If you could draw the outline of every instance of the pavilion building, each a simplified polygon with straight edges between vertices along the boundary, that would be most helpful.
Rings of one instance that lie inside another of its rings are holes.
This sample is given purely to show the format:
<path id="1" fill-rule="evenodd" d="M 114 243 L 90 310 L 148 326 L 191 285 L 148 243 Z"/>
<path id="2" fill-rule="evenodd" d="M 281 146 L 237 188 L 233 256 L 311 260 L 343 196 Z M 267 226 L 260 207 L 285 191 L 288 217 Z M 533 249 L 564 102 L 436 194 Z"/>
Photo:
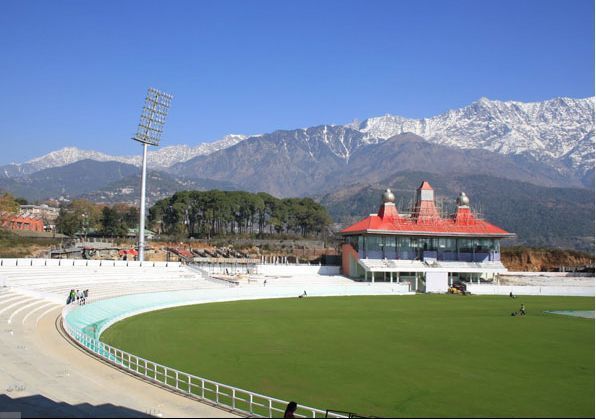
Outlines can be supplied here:
<path id="1" fill-rule="evenodd" d="M 410 213 L 399 213 L 396 207 L 394 195 L 388 188 L 384 194 L 379 211 L 344 229 L 340 233 L 345 238 L 342 248 L 342 273 L 353 279 L 372 282 L 410 282 L 412 290 L 430 292 L 445 292 L 456 281 L 467 282 L 493 281 L 496 274 L 508 271 L 500 261 L 500 240 L 516 236 L 480 218 L 470 209 L 468 196 L 462 192 L 458 198 L 455 212 L 448 216 L 442 216 L 436 206 L 434 191 L 428 182 L 424 181 L 417 190 L 416 201 Z"/>

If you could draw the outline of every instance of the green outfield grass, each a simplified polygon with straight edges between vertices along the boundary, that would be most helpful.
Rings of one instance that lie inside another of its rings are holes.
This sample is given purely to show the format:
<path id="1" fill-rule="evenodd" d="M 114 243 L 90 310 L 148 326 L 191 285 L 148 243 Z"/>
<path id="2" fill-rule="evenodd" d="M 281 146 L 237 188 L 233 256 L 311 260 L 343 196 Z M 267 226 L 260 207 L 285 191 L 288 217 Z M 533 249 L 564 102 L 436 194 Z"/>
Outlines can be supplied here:
<path id="1" fill-rule="evenodd" d="M 208 304 L 157 311 L 130 318 L 116 324 L 103 334 L 102 340 L 117 347 L 180 370 L 249 390 L 323 409 L 329 408 L 378 416 L 435 417 L 476 416 L 521 417 L 594 416 L 594 320 L 542 313 L 546 310 L 594 310 L 594 299 L 579 297 L 520 297 L 515 300 L 502 296 L 415 295 L 408 296 L 347 297 L 263 300 Z M 523 301 L 529 314 L 524 317 L 511 317 Z"/>

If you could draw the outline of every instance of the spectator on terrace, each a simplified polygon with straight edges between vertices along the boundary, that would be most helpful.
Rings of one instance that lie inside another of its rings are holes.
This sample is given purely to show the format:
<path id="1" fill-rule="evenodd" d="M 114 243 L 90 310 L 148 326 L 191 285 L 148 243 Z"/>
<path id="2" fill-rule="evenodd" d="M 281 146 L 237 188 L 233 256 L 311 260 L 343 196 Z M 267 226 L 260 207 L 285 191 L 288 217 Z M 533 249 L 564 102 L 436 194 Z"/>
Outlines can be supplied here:
<path id="1" fill-rule="evenodd" d="M 84 298 L 82 290 L 77 290 L 76 293 L 76 299 L 80 305 L 81 303 L 82 305 L 83 298 Z"/>
<path id="2" fill-rule="evenodd" d="M 74 301 L 74 291 L 75 290 L 71 289 L 68 296 L 66 304 L 68 305 L 69 304 Z"/>
<path id="3" fill-rule="evenodd" d="M 290 401 L 287 406 L 283 417 L 286 418 L 295 418 L 294 413 L 296 411 L 297 407 L 297 403 L 293 401 Z"/>
<path id="4" fill-rule="evenodd" d="M 263 283 L 263 284 L 265 287 L 267 283 L 267 279 L 265 279 Z"/>

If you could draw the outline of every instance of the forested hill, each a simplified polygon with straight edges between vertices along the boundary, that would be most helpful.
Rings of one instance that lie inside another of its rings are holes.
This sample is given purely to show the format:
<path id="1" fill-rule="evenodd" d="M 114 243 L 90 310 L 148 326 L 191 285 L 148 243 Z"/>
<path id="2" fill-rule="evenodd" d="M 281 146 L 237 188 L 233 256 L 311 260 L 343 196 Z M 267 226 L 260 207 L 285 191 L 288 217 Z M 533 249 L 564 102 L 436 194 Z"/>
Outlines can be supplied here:
<path id="1" fill-rule="evenodd" d="M 415 196 L 415 190 L 423 180 L 428 180 L 434 189 L 438 201 L 443 201 L 446 207 L 454 208 L 455 200 L 460 191 L 464 191 L 470 198 L 472 207 L 480 211 L 488 221 L 516 234 L 519 238 L 514 242 L 526 245 L 567 248 L 594 251 L 594 190 L 569 188 L 548 188 L 511 180 L 479 175 L 473 176 L 446 177 L 426 172 L 403 172 L 374 184 L 353 184 L 318 199 L 328 210 L 334 221 L 344 227 L 378 210 L 382 190 L 390 187 L 395 194 L 398 207 L 405 209 Z"/>

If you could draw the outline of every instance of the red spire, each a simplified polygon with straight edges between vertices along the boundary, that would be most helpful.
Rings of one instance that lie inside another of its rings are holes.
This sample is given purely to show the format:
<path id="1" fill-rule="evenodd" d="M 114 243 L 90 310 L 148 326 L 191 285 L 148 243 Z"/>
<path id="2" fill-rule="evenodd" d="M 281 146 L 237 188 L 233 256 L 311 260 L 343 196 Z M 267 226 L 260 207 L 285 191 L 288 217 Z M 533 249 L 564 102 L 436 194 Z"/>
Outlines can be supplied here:
<path id="1" fill-rule="evenodd" d="M 434 202 L 434 191 L 427 181 L 423 181 L 417 191 L 417 199 L 412 218 L 418 223 L 428 223 L 440 220 L 440 216 Z"/>
<path id="2" fill-rule="evenodd" d="M 395 205 L 395 197 L 391 190 L 387 189 L 384 193 L 382 199 L 382 203 L 378 212 L 378 217 L 384 222 L 393 222 L 397 221 L 400 217 Z"/>
<path id="3" fill-rule="evenodd" d="M 456 212 L 454 216 L 454 220 L 455 224 L 465 225 L 474 224 L 477 222 L 469 206 L 458 206 Z"/>
<path id="4" fill-rule="evenodd" d="M 378 216 L 384 221 L 389 221 L 389 222 L 398 220 L 400 217 L 396 208 L 395 204 L 390 202 L 386 202 L 381 204 L 378 212 Z"/>
<path id="5" fill-rule="evenodd" d="M 426 181 L 423 181 L 421 185 L 418 189 L 421 190 L 433 190 L 433 189 L 430 184 Z"/>

